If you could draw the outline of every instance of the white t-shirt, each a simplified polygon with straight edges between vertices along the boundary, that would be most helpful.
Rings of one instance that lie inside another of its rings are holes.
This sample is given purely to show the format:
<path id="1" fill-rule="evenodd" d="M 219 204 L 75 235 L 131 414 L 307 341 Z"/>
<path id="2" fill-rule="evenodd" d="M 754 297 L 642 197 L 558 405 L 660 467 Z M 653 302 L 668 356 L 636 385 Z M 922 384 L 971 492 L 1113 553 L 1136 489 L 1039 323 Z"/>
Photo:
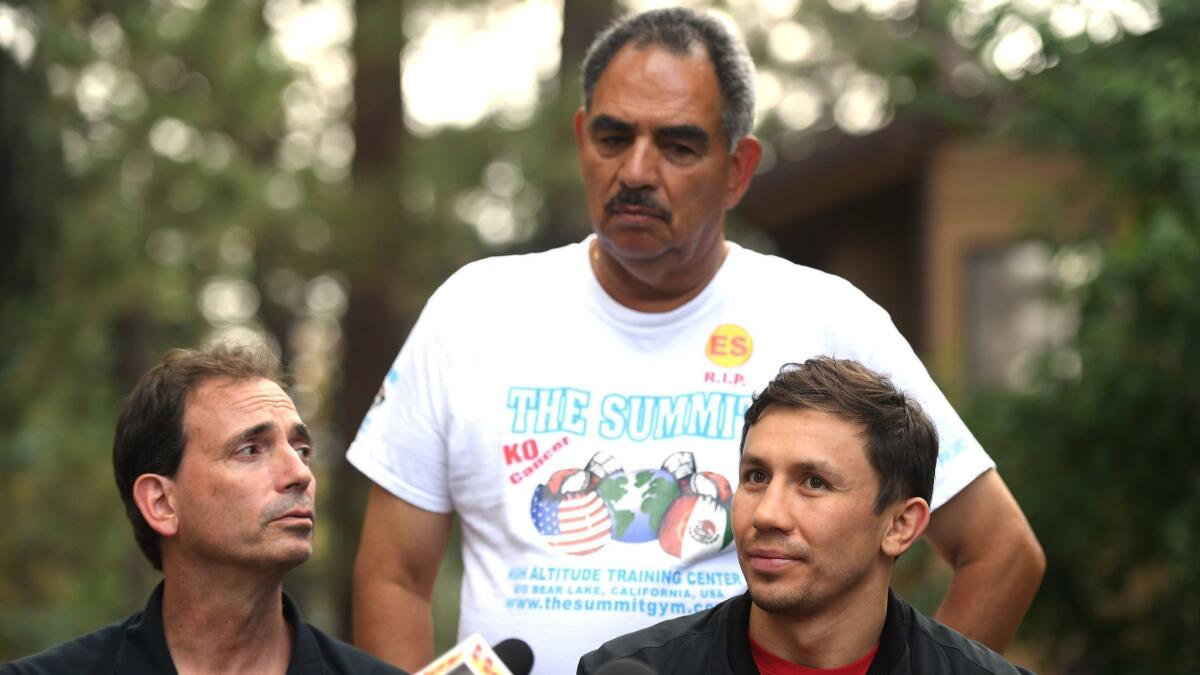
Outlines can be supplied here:
<path id="1" fill-rule="evenodd" d="M 993 465 L 926 372 L 885 311 L 843 279 L 730 244 L 728 256 L 709 286 L 684 306 L 665 313 L 640 313 L 617 303 L 601 288 L 588 263 L 588 240 L 542 253 L 486 259 L 464 266 L 434 293 L 406 341 L 348 452 L 348 460 L 381 487 L 423 510 L 459 513 L 463 527 L 464 567 L 459 636 L 480 632 L 492 643 L 515 636 L 533 646 L 536 673 L 571 673 L 581 655 L 613 637 L 676 616 L 701 610 L 745 589 L 731 539 L 729 500 L 736 485 L 742 417 L 752 398 L 785 364 L 821 354 L 855 359 L 891 377 L 898 387 L 915 394 L 937 426 L 941 443 L 932 506 L 936 508 Z"/>

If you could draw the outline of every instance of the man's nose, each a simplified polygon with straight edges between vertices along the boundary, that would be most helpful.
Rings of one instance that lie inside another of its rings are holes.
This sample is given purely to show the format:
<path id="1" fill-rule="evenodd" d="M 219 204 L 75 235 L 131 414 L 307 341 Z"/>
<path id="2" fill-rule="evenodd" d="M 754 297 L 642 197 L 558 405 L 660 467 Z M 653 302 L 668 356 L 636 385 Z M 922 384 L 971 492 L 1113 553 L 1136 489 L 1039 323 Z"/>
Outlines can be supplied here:
<path id="1" fill-rule="evenodd" d="M 307 460 L 300 452 L 285 442 L 278 455 L 282 457 L 277 482 L 282 491 L 293 491 L 304 492 L 315 479 Z"/>
<path id="2" fill-rule="evenodd" d="M 791 530 L 794 526 L 794 520 L 791 501 L 787 497 L 786 485 L 781 484 L 768 486 L 754 507 L 753 522 L 755 528 L 761 531 L 773 530 L 786 532 Z"/>
<path id="3" fill-rule="evenodd" d="M 650 138 L 637 138 L 630 148 L 621 167 L 619 178 L 622 184 L 627 188 L 634 189 L 658 187 L 659 179 L 660 155 L 656 146 Z"/>

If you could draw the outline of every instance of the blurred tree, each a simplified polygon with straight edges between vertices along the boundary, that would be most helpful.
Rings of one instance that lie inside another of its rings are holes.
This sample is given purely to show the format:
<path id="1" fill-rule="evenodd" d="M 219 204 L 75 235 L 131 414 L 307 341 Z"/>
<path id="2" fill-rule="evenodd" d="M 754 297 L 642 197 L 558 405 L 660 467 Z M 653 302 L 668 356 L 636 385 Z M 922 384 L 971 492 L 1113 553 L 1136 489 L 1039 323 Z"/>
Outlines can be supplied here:
<path id="1" fill-rule="evenodd" d="M 1084 158 L 1105 200 L 1092 215 L 1097 226 L 1085 239 L 1067 242 L 1055 257 L 1057 274 L 1065 299 L 1079 307 L 1079 330 L 1071 344 L 1047 353 L 1031 392 L 980 394 L 973 407 L 973 428 L 1006 468 L 1006 474 L 1043 544 L 1049 560 L 1048 574 L 1023 630 L 1066 673 L 1194 673 L 1200 666 L 1200 397 L 1200 197 L 1200 63 L 1195 58 L 1195 36 L 1200 34 L 1200 9 L 1193 2 L 1163 2 L 1161 29 L 1095 50 L 1078 41 L 1046 41 L 1058 65 L 1017 88 L 1024 100 L 1013 126 L 1035 147 L 1068 151 Z"/>
<path id="2" fill-rule="evenodd" d="M 355 151 L 351 169 L 350 190 L 336 206 L 338 267 L 348 274 L 349 296 L 342 323 L 344 347 L 339 387 L 334 391 L 338 434 L 337 457 L 329 486 L 323 493 L 335 543 L 331 549 L 338 552 L 320 575 L 335 591 L 344 634 L 349 635 L 352 552 L 356 549 L 366 481 L 340 456 L 369 406 L 400 340 L 417 313 L 412 300 L 404 295 L 412 273 L 429 250 L 413 235 L 420 232 L 404 211 L 397 189 L 403 178 L 406 135 L 401 94 L 399 55 L 403 46 L 402 2 L 362 0 L 356 3 L 355 32 L 351 47 L 355 64 L 353 126 Z"/>
<path id="3" fill-rule="evenodd" d="M 507 3 L 358 0 L 207 3 L 202 0 L 88 4 L 53 0 L 19 7 L 0 1 L 0 144 L 0 512 L 12 515 L 0 531 L 0 659 L 20 655 L 117 618 L 139 606 L 154 578 L 136 550 L 113 491 L 107 454 L 120 397 L 163 350 L 217 334 L 254 332 L 268 336 L 297 370 L 297 401 L 321 442 L 322 519 L 316 559 L 295 577 L 308 616 L 342 636 L 365 483 L 341 456 L 410 325 L 432 289 L 458 266 L 481 255 L 536 250 L 579 239 L 588 231 L 575 162 L 570 116 L 579 104 L 577 64 L 593 34 L 629 3 L 604 0 L 563 5 L 560 68 L 540 81 L 536 106 L 526 119 L 493 114 L 462 130 L 407 126 L 399 59 L 422 29 L 411 17 L 448 6 L 490 17 Z M 1130 228 L 1063 249 L 1064 268 L 1085 269 L 1102 249 L 1100 277 L 1069 291 L 1082 308 L 1077 353 L 1083 375 L 1071 376 L 1072 353 L 1049 354 L 1045 378 L 1032 394 L 990 396 L 974 420 L 1047 545 L 1052 567 L 1026 632 L 1050 636 L 1055 659 L 1087 670 L 1161 671 L 1196 663 L 1199 588 L 1196 349 L 1196 238 L 1200 214 L 1197 66 L 1186 50 L 1200 22 L 1184 0 L 1162 5 L 1162 28 L 1139 38 L 1122 37 L 1097 18 L 1065 39 L 1047 28 L 1047 3 L 874 0 L 739 2 L 715 3 L 735 18 L 761 66 L 759 132 L 775 154 L 797 156 L 841 133 L 869 134 L 897 115 L 929 116 L 974 133 L 1017 114 L 1018 130 L 1036 146 L 1070 150 L 1090 160 L 1112 198 L 1108 213 L 1132 213 Z M 326 42 L 320 49 L 286 39 L 295 23 Z M 453 608 L 438 633 L 443 645 L 453 638 Z M 441 589 L 457 584 L 453 558 Z"/>
<path id="4" fill-rule="evenodd" d="M 0 660 L 18 656 L 114 620 L 139 607 L 155 577 L 136 549 L 112 482 L 109 451 L 119 401 L 140 374 L 169 347 L 196 344 L 213 333 L 264 333 L 284 350 L 294 308 L 271 299 L 268 260 L 279 251 L 301 265 L 312 257 L 297 246 L 290 224 L 295 218 L 297 184 L 307 180 L 318 197 L 325 188 L 310 177 L 279 170 L 276 154 L 285 127 L 278 102 L 295 73 L 272 46 L 262 7 L 247 2 L 214 9 L 202 3 L 100 3 L 48 2 L 19 7 L 0 5 L 6 38 L 19 49 L 0 50 L 3 114 L 4 268 L 0 318 L 0 511 L 6 514 L 0 548 Z"/>

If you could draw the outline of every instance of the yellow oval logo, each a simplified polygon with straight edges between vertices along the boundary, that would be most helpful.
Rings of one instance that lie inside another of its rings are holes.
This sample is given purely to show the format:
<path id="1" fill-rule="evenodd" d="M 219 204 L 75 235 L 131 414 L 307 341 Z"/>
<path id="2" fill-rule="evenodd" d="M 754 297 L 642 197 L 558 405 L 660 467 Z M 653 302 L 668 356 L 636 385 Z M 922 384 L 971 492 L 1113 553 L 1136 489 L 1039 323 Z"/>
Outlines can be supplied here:
<path id="1" fill-rule="evenodd" d="M 720 367 L 727 368 L 737 367 L 747 362 L 752 354 L 753 346 L 753 341 L 749 333 L 743 328 L 735 324 L 724 324 L 716 328 L 710 336 L 706 344 L 705 352 L 710 361 Z"/>

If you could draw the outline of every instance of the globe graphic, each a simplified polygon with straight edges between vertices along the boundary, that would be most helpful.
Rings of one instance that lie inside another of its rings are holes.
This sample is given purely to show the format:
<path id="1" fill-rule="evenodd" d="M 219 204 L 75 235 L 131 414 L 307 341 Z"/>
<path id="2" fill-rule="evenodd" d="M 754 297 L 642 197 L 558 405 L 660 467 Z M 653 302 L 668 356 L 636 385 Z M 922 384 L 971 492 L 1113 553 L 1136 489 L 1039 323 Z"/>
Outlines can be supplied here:
<path id="1" fill-rule="evenodd" d="M 606 476 L 595 488 L 610 511 L 613 528 L 612 536 L 616 540 L 629 543 L 637 543 L 655 540 L 663 519 L 669 507 L 682 494 L 678 481 L 670 472 L 660 469 L 647 469 L 631 472 L 619 471 Z"/>

